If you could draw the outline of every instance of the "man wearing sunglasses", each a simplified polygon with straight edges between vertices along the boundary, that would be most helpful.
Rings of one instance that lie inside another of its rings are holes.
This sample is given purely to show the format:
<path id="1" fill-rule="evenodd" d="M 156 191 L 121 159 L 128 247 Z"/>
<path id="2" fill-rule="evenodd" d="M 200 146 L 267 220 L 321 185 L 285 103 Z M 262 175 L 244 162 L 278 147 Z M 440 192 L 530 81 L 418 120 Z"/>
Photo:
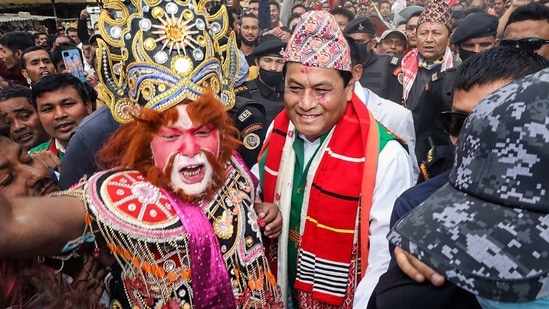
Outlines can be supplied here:
<path id="1" fill-rule="evenodd" d="M 499 44 L 505 46 L 514 46 L 524 50 L 533 51 L 549 59 L 549 7 L 536 3 L 532 3 L 527 5 L 521 6 L 512 12 L 506 25 L 503 36 Z"/>
<path id="2" fill-rule="evenodd" d="M 473 56 L 461 64 L 458 68 L 453 90 L 453 102 L 451 111 L 442 113 L 446 131 L 448 132 L 452 146 L 458 142 L 457 138 L 466 117 L 485 96 L 511 82 L 515 80 L 536 72 L 549 66 L 549 61 L 532 52 L 525 52 L 515 48 L 507 47 L 497 47 Z M 367 309 L 374 308 L 382 309 L 387 308 L 395 309 L 406 308 L 480 308 L 474 296 L 449 283 L 444 283 L 444 278 L 440 275 L 428 278 L 425 273 L 421 273 L 413 265 L 423 264 L 401 249 L 397 247 L 394 254 L 399 267 L 395 265 L 393 260 L 389 270 L 380 278 Z M 391 219 L 391 227 L 408 212 L 419 205 L 434 192 L 448 182 L 449 170 L 425 182 L 408 189 L 396 200 Z M 417 284 L 427 279 L 434 284 Z M 448 169 L 452 166 L 453 162 L 449 162 Z M 416 279 L 418 274 L 421 280 Z"/>

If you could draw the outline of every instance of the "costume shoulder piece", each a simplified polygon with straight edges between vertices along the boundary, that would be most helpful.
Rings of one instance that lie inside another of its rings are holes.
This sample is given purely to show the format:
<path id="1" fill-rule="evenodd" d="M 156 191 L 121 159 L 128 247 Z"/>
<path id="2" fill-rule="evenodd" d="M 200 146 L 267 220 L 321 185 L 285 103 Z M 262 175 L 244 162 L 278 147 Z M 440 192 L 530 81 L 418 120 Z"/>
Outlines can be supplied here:
<path id="1" fill-rule="evenodd" d="M 149 182 L 137 171 L 107 171 L 98 173 L 91 177 L 85 187 L 88 205 L 91 213 L 97 221 L 108 222 L 110 226 L 116 230 L 127 230 L 137 237 L 148 242 L 154 242 L 160 238 L 165 242 L 167 238 L 179 238 L 184 231 L 177 216 L 168 199 L 160 189 Z"/>

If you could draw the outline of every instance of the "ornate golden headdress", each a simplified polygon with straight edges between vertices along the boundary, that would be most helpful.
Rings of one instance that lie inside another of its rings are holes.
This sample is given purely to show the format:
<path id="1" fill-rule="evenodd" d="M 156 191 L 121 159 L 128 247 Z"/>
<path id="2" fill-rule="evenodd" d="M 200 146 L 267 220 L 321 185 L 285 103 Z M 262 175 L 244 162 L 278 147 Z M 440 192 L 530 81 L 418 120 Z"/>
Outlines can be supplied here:
<path id="1" fill-rule="evenodd" d="M 102 38 L 98 40 L 97 54 L 100 85 L 98 89 L 100 97 L 105 100 L 116 120 L 123 123 L 132 120 L 132 114 L 138 112 L 138 105 L 160 111 L 164 111 L 186 100 L 195 100 L 209 86 L 229 110 L 234 104 L 234 96 L 232 88 L 236 79 L 234 66 L 239 66 L 238 53 L 234 59 L 236 46 L 233 35 L 226 45 L 220 48 L 218 41 L 225 35 L 228 26 L 227 9 L 223 6 L 214 14 L 209 14 L 206 8 L 207 0 L 160 0 L 104 0 L 104 8 L 113 10 L 112 15 L 104 10 L 99 18 L 99 28 Z M 221 53 L 223 49 L 227 56 L 224 62 Z"/>

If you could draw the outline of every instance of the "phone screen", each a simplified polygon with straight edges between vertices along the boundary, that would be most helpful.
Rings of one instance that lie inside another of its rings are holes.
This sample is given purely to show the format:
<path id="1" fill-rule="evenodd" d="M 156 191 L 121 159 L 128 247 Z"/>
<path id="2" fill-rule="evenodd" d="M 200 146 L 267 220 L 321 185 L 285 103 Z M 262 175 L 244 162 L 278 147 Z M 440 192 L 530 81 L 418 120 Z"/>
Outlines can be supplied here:
<path id="1" fill-rule="evenodd" d="M 86 78 L 84 74 L 84 69 L 83 62 L 81 58 L 80 53 L 78 49 L 70 49 L 62 51 L 63 62 L 64 61 L 66 69 L 74 76 L 78 78 L 83 82 L 85 82 Z"/>

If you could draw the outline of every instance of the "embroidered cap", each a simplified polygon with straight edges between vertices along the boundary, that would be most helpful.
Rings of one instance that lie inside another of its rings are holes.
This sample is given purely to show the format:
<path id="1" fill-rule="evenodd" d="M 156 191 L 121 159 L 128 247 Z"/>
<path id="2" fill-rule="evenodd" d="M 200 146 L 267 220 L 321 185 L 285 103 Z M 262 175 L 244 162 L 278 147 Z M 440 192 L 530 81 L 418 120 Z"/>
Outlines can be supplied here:
<path id="1" fill-rule="evenodd" d="M 302 15 L 287 45 L 284 55 L 284 62 L 297 62 L 312 67 L 325 68 L 346 71 L 351 71 L 351 66 L 349 46 L 337 24 L 334 18 L 330 13 L 323 11 L 311 11 Z"/>
<path id="2" fill-rule="evenodd" d="M 138 104 L 159 111 L 164 111 L 186 100 L 195 101 L 206 88 L 211 88 L 215 96 L 223 101 L 227 109 L 234 105 L 234 96 L 228 90 L 236 79 L 238 68 L 232 70 L 239 62 L 238 53 L 231 52 L 234 38 L 230 39 L 228 44 L 220 47 L 218 41 L 227 32 L 228 20 L 226 9 L 223 5 L 217 12 L 208 12 L 206 8 L 208 0 L 175 0 L 171 1 L 133 0 L 129 1 L 105 0 L 104 7 L 118 13 L 115 19 L 104 10 L 101 14 L 98 23 L 101 36 L 98 40 L 99 85 L 98 92 L 110 108 L 115 119 L 120 122 L 127 122 L 133 119 L 132 115 L 138 112 Z M 227 56 L 224 60 L 221 52 L 225 51 Z"/>
<path id="3" fill-rule="evenodd" d="M 449 281 L 481 297 L 503 302 L 525 302 L 549 296 L 549 196 L 549 182 L 546 174 L 549 169 L 549 99 L 546 94 L 549 83 L 549 68 L 503 87 L 485 98 L 468 117 L 459 135 L 454 166 L 449 178 L 449 182 L 396 224 L 388 237 L 392 243 L 405 249 L 439 272 L 445 274 Z"/>
<path id="4" fill-rule="evenodd" d="M 445 25 L 451 28 L 454 21 L 450 7 L 445 1 L 441 0 L 432 0 L 426 5 L 418 19 L 418 25 L 428 22 L 437 23 Z"/>

